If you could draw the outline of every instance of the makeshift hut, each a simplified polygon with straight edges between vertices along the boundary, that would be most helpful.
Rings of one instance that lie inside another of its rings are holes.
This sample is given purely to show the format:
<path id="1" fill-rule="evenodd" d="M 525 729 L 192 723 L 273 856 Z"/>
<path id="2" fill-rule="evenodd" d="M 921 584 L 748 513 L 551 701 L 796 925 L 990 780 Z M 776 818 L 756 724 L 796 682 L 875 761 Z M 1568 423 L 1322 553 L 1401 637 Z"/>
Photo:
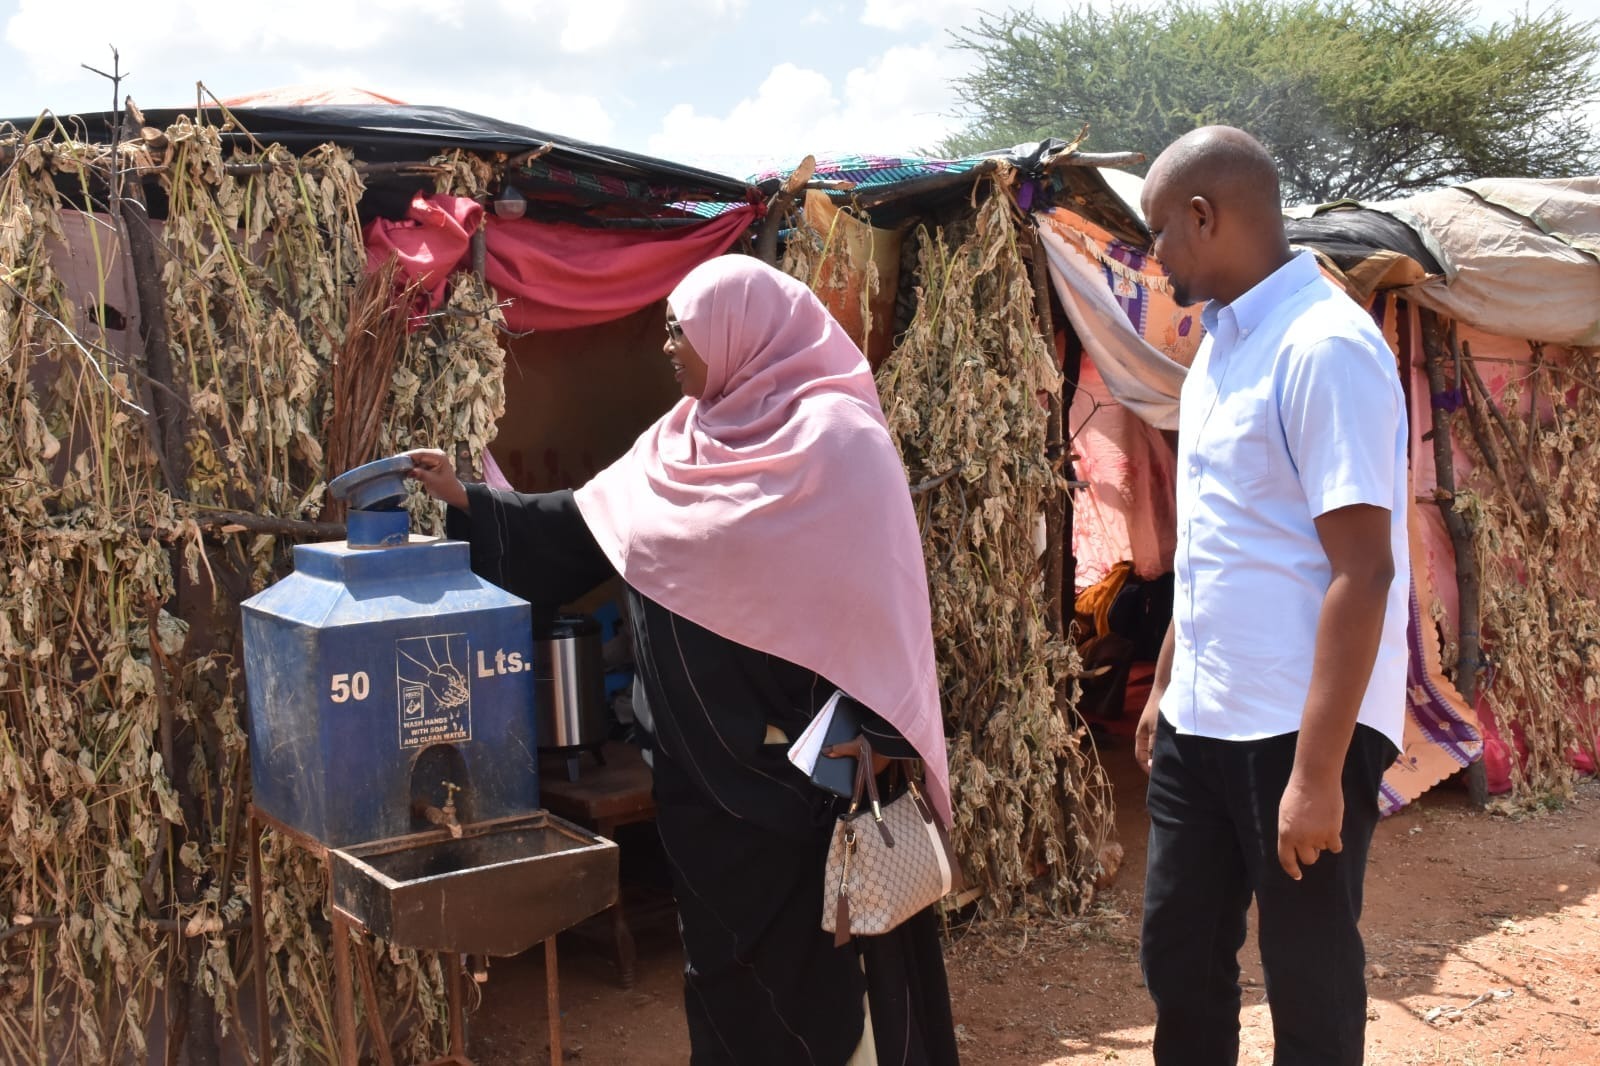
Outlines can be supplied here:
<path id="1" fill-rule="evenodd" d="M 1566 794 L 1574 769 L 1593 772 L 1597 740 L 1595 606 L 1590 575 L 1600 543 L 1594 503 L 1597 452 L 1592 424 L 1600 314 L 1600 181 L 1480 181 L 1379 205 L 1336 204 L 1292 213 L 1290 241 L 1315 252 L 1325 271 L 1372 311 L 1391 341 L 1408 398 L 1411 433 L 1412 622 L 1405 748 L 1383 783 L 1382 808 L 1391 812 L 1460 770 L 1478 795 L 1519 787 L 1526 796 Z M 1148 690 L 1154 636 L 1169 611 L 1174 458 L 1160 431 L 1175 429 L 1177 393 L 1201 332 L 1195 309 L 1172 308 L 1158 267 L 1138 250 L 1060 209 L 1036 216 L 1050 257 L 1051 278 L 1088 353 L 1068 420 L 1080 482 L 1075 509 L 1080 604 L 1102 607 L 1082 620 L 1094 629 L 1089 666 L 1108 666 L 1124 691 L 1080 706 L 1090 716 L 1133 712 Z M 1138 180 L 1119 180 L 1129 206 L 1137 204 Z"/>
<path id="2" fill-rule="evenodd" d="M 0 1049 L 17 1061 L 124 1061 L 162 1044 L 211 1062 L 222 1040 L 248 1040 L 253 1019 L 240 1005 L 248 915 L 241 822 L 249 794 L 237 603 L 284 572 L 292 543 L 342 535 L 325 481 L 343 468 L 417 444 L 447 444 L 463 470 L 534 490 L 578 484 L 626 446 L 676 395 L 659 348 L 665 292 L 695 263 L 732 249 L 770 256 L 810 281 L 872 358 L 923 522 L 952 755 L 957 850 L 989 913 L 1082 910 L 1110 858 L 1110 794 L 1078 706 L 1111 717 L 1137 702 L 1136 661 L 1162 617 L 1162 507 L 1170 505 L 1170 418 L 1183 366 L 1200 338 L 1194 311 L 1172 307 L 1136 211 L 1098 166 L 1134 160 L 1086 156 L 1059 142 L 955 161 L 854 159 L 750 183 L 455 112 L 369 99 L 309 105 L 260 98 L 232 107 L 41 120 L 0 130 L 0 369 L 8 417 L 0 420 L 0 529 L 8 558 L 0 618 Z M 1359 256 L 1325 234 L 1325 263 L 1384 304 L 1413 389 L 1450 423 L 1438 521 L 1476 534 L 1449 546 L 1497 580 L 1479 583 L 1492 668 L 1461 673 L 1525 740 L 1538 775 L 1594 737 L 1557 697 L 1593 698 L 1595 607 L 1579 577 L 1595 564 L 1592 335 L 1521 326 L 1435 301 L 1472 283 L 1484 260 L 1442 246 L 1457 223 L 1437 216 L 1415 253 L 1384 239 Z M 269 832 L 264 945 L 278 1052 L 290 1061 L 327 1060 L 335 1047 L 322 866 Z M 372 1051 L 423 1060 L 450 1038 L 437 963 L 367 940 L 353 946 Z M 1420 721 L 1412 782 L 1474 754 L 1473 701 L 1453 697 L 1448 669 L 1477 661 L 1465 595 L 1458 638 L 1448 596 L 1456 571 L 1430 569 L 1417 617 L 1442 619 L 1437 665 L 1422 649 L 1419 687 L 1450 727 Z M 1440 314 L 1503 336 L 1537 336 L 1524 376 L 1495 370 L 1490 343 L 1449 329 Z M 1589 280 L 1594 244 L 1569 236 L 1527 260 Z M 1536 203 L 1523 212 L 1557 234 L 1593 234 L 1592 214 L 1572 228 Z M 1381 270 L 1397 248 L 1421 273 Z M 438 528 L 434 508 L 419 506 L 418 528 Z"/>
<path id="3" fill-rule="evenodd" d="M 1556 800 L 1569 795 L 1574 771 L 1594 772 L 1600 740 L 1600 597 L 1592 579 L 1600 553 L 1600 440 L 1595 433 L 1600 357 L 1600 178 L 1557 180 L 1480 180 L 1387 203 L 1328 205 L 1290 221 L 1291 238 L 1317 250 L 1327 270 L 1374 308 L 1399 358 L 1411 419 L 1413 586 L 1412 690 L 1406 751 L 1385 779 L 1384 800 L 1391 810 L 1480 755 L 1486 790 Z"/>
<path id="4" fill-rule="evenodd" d="M 364 100 L 305 105 L 261 99 L 197 110 L 44 118 L 0 130 L 0 366 L 8 417 L 0 422 L 0 526 L 8 562 L 0 606 L 0 1048 L 15 1061 L 125 1061 L 165 1050 L 215 1062 L 221 1041 L 254 1042 L 245 962 L 252 919 L 260 919 L 274 1039 L 280 1059 L 317 1062 L 337 1054 L 322 864 L 270 831 L 264 841 L 265 912 L 248 914 L 244 829 L 249 790 L 237 604 L 284 573 L 294 542 L 339 538 L 344 527 L 324 488 L 332 473 L 415 444 L 446 444 L 466 473 L 499 475 L 528 491 L 575 484 L 618 454 L 676 395 L 659 350 L 665 292 L 695 263 L 733 248 L 778 256 L 778 226 L 805 175 L 773 189 L 447 110 Z M 1019 224 L 1017 166 L 1041 163 L 1010 158 L 963 162 L 918 217 L 954 219 L 946 237 L 908 245 L 918 299 L 905 302 L 908 338 L 881 366 L 886 405 L 906 444 L 937 582 L 956 773 L 968 810 L 956 843 L 990 910 L 1083 908 L 1090 899 L 1110 810 L 1092 752 L 1068 713 L 1075 661 L 1060 621 L 1059 571 L 1040 563 L 1035 524 L 1062 535 L 1058 371 L 1037 327 L 1042 259 Z M 373 1053 L 420 1061 L 442 1051 L 451 1035 L 438 961 L 364 939 L 351 945 L 365 1037 Z M 827 265 L 790 236 L 790 266 Z M 433 507 L 417 506 L 416 529 L 438 528 Z M 1077 179 L 1029 180 L 1069 194 Z"/>
<path id="5" fill-rule="evenodd" d="M 1064 411 L 1072 399 L 1070 366 L 1081 348 L 1049 290 L 1046 255 L 1029 212 L 1070 204 L 1131 245 L 1143 240 L 1140 221 L 1108 188 L 1099 166 L 1137 161 L 1137 156 L 1089 156 L 1058 140 L 959 160 L 857 157 L 818 162 L 791 213 L 783 263 L 810 282 L 872 360 L 924 520 L 937 652 L 944 681 L 958 852 L 986 893 L 979 907 L 997 915 L 1032 906 L 1077 913 L 1092 900 L 1096 883 L 1115 868 L 1110 789 L 1087 729 L 1075 710 L 1080 663 L 1070 637 L 1072 568 Z M 762 189 L 774 189 L 781 175 L 766 175 Z"/>
<path id="6" fill-rule="evenodd" d="M 1563 795 L 1575 770 L 1592 771 L 1597 747 L 1595 605 L 1586 581 L 1600 545 L 1593 501 L 1595 343 L 1600 337 L 1600 182 L 1482 181 L 1382 205 L 1337 204 L 1293 214 L 1289 235 L 1378 317 L 1392 343 L 1411 407 L 1413 504 L 1413 612 L 1406 743 L 1382 790 L 1382 807 L 1391 812 L 1458 771 L 1480 797 L 1520 785 L 1524 796 Z M 815 284 L 878 362 L 908 341 L 912 256 L 896 256 L 908 228 L 976 216 L 983 173 L 1006 168 L 990 186 L 1009 190 L 1022 254 L 1037 246 L 1047 272 L 1035 276 L 1039 331 L 1055 338 L 1062 424 L 1048 446 L 1066 445 L 1071 494 L 1058 514 L 1044 496 L 1011 517 L 1046 514 L 1044 586 L 1030 586 L 1043 604 L 1061 587 L 1077 626 L 1068 636 L 1082 656 L 1074 709 L 1098 729 L 1129 731 L 1144 701 L 1171 605 L 1177 392 L 1203 333 L 1197 309 L 1174 306 L 1138 211 L 1140 178 L 1084 167 L 1093 160 L 1054 144 L 1029 156 L 1015 152 L 963 161 L 848 159 L 818 166 L 803 218 L 817 259 Z"/>
<path id="7" fill-rule="evenodd" d="M 444 444 L 473 467 L 496 436 L 510 392 L 520 410 L 502 439 L 575 476 L 614 453 L 673 396 L 665 365 L 631 356 L 658 348 L 661 296 L 694 264 L 743 240 L 757 212 L 744 182 L 444 109 L 367 102 L 95 115 L 12 124 L 0 136 L 0 366 L 7 416 L 0 420 L 0 532 L 6 545 L 0 611 L 0 1058 L 42 1062 L 143 1060 L 151 1047 L 216 1062 L 219 1039 L 245 1041 L 254 1014 L 240 1005 L 248 923 L 243 824 L 249 792 L 238 602 L 284 573 L 291 544 L 343 535 L 324 488 L 331 473 L 416 444 Z M 302 850 L 265 835 L 265 955 L 279 1060 L 322 1060 L 336 1053 L 322 866 Z M 366 941 L 355 946 L 356 966 L 397 1056 L 419 1062 L 444 1050 L 446 1007 L 437 963 Z M 592 418 L 565 418 L 561 393 Z M 419 528 L 438 526 L 432 507 L 418 508 Z M 568 366 L 586 362 L 581 394 Z"/>

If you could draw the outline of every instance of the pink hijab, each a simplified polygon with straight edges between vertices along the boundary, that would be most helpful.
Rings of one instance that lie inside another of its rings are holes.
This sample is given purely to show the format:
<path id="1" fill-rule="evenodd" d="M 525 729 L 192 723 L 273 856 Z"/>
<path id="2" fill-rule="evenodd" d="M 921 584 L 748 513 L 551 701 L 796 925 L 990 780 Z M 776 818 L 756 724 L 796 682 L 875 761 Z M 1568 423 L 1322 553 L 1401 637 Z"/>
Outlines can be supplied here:
<path id="1" fill-rule="evenodd" d="M 934 657 L 924 556 L 902 463 L 887 428 L 870 369 L 861 353 L 805 285 L 747 255 L 726 255 L 692 270 L 667 298 L 686 336 L 709 370 L 702 398 L 685 398 L 638 438 L 632 450 L 576 492 L 578 507 L 601 548 L 631 587 L 658 604 L 726 638 L 815 671 L 882 716 L 915 746 L 925 763 L 929 796 L 946 826 L 950 821 L 948 766 Z"/>

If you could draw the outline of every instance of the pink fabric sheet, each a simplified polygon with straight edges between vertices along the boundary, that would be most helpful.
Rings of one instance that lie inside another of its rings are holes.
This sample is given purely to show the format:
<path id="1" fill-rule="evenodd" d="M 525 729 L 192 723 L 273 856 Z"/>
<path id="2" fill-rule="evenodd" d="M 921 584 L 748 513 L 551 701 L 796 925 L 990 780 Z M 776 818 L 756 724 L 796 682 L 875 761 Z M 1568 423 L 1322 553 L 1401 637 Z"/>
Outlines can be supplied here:
<path id="1" fill-rule="evenodd" d="M 1090 486 L 1074 494 L 1073 549 L 1077 561 L 1076 592 L 1100 581 L 1119 562 L 1132 560 L 1136 576 L 1149 580 L 1171 571 L 1176 538 L 1175 489 L 1175 454 L 1160 432 L 1114 399 L 1092 361 L 1084 360 L 1069 414 L 1075 476 Z"/>
<path id="2" fill-rule="evenodd" d="M 1420 329 L 1415 312 L 1388 326 L 1390 338 L 1399 351 L 1396 329 L 1406 329 L 1413 363 L 1410 369 L 1410 451 L 1417 499 L 1430 499 L 1438 484 L 1430 431 L 1432 425 L 1430 387 L 1425 370 Z M 1460 629 L 1454 548 L 1437 507 L 1431 504 L 1419 508 L 1421 546 L 1433 598 L 1444 610 L 1443 628 L 1452 635 Z M 1483 690 L 1492 684 L 1492 675 L 1483 682 L 1473 710 L 1480 724 L 1488 789 L 1495 794 L 1511 791 L 1514 766 L 1526 759 L 1526 744 L 1515 723 L 1499 723 Z M 1490 394 L 1503 403 L 1505 388 L 1531 374 L 1531 355 L 1527 340 L 1501 337 L 1463 326 L 1458 337 L 1478 360 Z M 1568 713 L 1585 727 L 1600 730 L 1600 710 L 1574 696 Z M 1471 453 L 1457 445 L 1452 458 L 1458 485 L 1465 481 L 1474 465 Z M 1575 768 L 1586 774 L 1597 770 L 1585 752 L 1574 750 L 1568 755 Z M 1555 416 L 1547 400 L 1541 402 L 1540 419 L 1546 422 Z M 1514 416 L 1527 419 L 1526 399 Z"/>
<path id="3" fill-rule="evenodd" d="M 376 219 L 365 230 L 369 270 L 377 268 L 393 253 L 408 277 L 422 279 L 426 312 L 443 305 L 449 275 L 468 263 L 472 235 L 486 225 L 486 280 L 509 305 L 505 309 L 507 327 L 514 331 L 574 329 L 622 317 L 665 297 L 693 267 L 726 251 L 754 220 L 757 208 L 750 204 L 703 222 L 656 230 L 599 229 L 527 219 L 502 220 L 468 197 L 417 194 L 404 221 Z"/>

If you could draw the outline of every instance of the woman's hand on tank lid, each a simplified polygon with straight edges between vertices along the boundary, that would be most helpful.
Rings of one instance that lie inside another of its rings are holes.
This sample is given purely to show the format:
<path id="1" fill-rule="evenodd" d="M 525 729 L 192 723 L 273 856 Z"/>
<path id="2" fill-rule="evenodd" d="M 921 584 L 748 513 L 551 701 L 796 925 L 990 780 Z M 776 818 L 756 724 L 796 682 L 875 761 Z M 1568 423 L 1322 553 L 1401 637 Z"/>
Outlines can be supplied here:
<path id="1" fill-rule="evenodd" d="M 468 510 L 469 505 L 464 485 L 456 475 L 447 456 L 441 449 L 419 448 L 405 452 L 415 463 L 409 475 L 421 484 L 429 495 L 463 511 Z"/>

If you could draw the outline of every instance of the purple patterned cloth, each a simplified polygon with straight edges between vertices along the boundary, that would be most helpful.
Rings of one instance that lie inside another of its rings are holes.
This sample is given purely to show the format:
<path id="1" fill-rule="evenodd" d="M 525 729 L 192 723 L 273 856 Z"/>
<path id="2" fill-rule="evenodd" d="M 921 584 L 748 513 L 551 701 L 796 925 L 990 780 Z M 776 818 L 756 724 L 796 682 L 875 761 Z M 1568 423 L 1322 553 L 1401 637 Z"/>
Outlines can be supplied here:
<path id="1" fill-rule="evenodd" d="M 1143 285 L 1121 282 L 1108 265 L 1101 268 L 1110 289 L 1136 331 L 1142 336 L 1146 329 L 1149 306 L 1148 291 Z M 1106 256 L 1136 271 L 1143 271 L 1148 258 L 1144 252 L 1120 240 L 1113 239 L 1106 249 Z"/>
<path id="2" fill-rule="evenodd" d="M 1407 746 L 1387 773 L 1380 789 L 1380 812 L 1386 816 L 1406 805 L 1411 800 L 1399 786 L 1409 774 L 1425 773 L 1421 758 L 1414 750 L 1419 744 L 1442 751 L 1457 768 L 1464 768 L 1482 756 L 1482 738 L 1477 728 L 1458 713 L 1453 702 L 1441 688 L 1442 679 L 1436 679 L 1429 668 L 1422 626 L 1433 622 L 1423 617 L 1414 579 L 1409 593 L 1410 622 L 1408 626 L 1407 707 L 1409 723 L 1417 730 L 1407 729 Z M 1440 766 L 1436 765 L 1425 772 L 1433 779 L 1420 782 L 1422 788 L 1412 790 L 1412 797 L 1441 780 Z"/>

